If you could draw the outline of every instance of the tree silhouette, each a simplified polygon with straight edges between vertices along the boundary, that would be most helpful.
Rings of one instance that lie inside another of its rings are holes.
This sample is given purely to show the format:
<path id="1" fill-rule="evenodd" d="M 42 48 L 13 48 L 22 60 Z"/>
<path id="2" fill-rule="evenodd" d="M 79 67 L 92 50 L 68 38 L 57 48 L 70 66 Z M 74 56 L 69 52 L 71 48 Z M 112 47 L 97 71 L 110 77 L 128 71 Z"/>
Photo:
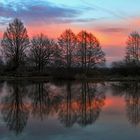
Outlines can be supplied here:
<path id="1" fill-rule="evenodd" d="M 81 31 L 77 36 L 78 44 L 78 48 L 79 48 L 77 56 L 80 57 L 82 68 L 86 70 L 88 68 L 92 68 L 100 64 L 105 62 L 105 55 L 103 51 L 102 52 L 100 44 L 99 42 L 95 36 L 90 33 L 89 33 L 85 31 Z"/>
<path id="2" fill-rule="evenodd" d="M 137 63 L 135 64 L 139 63 L 140 59 L 140 36 L 138 32 L 132 32 L 129 36 L 127 41 L 126 54 L 126 62 L 128 63 L 132 63 L 130 62 L 135 63 Z"/>
<path id="3" fill-rule="evenodd" d="M 3 117 L 9 129 L 9 130 L 14 131 L 16 135 L 20 134 L 23 130 L 26 125 L 28 117 L 29 111 L 26 105 L 24 104 L 23 99 L 25 95 L 26 91 L 24 86 L 20 84 L 16 83 L 15 83 L 13 84 L 12 84 L 9 90 L 9 92 L 7 96 L 3 98 L 3 105 L 4 103 L 2 110 Z"/>
<path id="4" fill-rule="evenodd" d="M 86 57 L 87 59 L 86 55 L 87 51 L 86 52 L 87 48 L 88 44 L 87 45 L 88 41 L 88 33 L 86 31 L 82 31 L 78 34 L 77 38 L 78 42 L 78 48 L 79 48 L 78 52 L 78 56 L 80 56 L 82 68 L 85 68 L 86 70 Z"/>
<path id="5" fill-rule="evenodd" d="M 68 68 L 70 68 L 74 60 L 74 54 L 76 46 L 76 36 L 69 28 L 68 30 L 64 30 L 66 31 L 62 33 L 58 40 L 58 42 L 59 44 L 62 49 L 63 54 L 65 61 L 67 69 Z"/>
<path id="6" fill-rule="evenodd" d="M 89 48 L 87 50 L 87 60 L 88 68 L 90 68 L 94 67 L 99 64 L 104 64 L 105 60 L 105 54 L 102 50 L 99 42 L 95 36 L 93 34 L 89 33 Z"/>
<path id="7" fill-rule="evenodd" d="M 52 65 L 51 66 L 56 68 L 59 67 L 63 67 L 64 66 L 63 53 L 61 48 L 58 44 L 57 42 L 54 47 L 54 52 L 53 56 Z"/>
<path id="8" fill-rule="evenodd" d="M 29 39 L 27 33 L 27 31 L 23 24 L 20 20 L 16 18 L 12 23 L 10 23 L 8 27 L 3 36 L 3 38 L 1 44 L 3 48 L 4 56 L 5 54 L 5 59 L 7 60 L 8 64 L 10 64 L 11 65 L 13 69 L 15 69 L 20 68 L 18 67 L 25 63 L 26 54 L 25 51 L 26 48 L 29 47 Z"/>
<path id="9" fill-rule="evenodd" d="M 31 41 L 31 46 L 29 58 L 32 63 L 33 61 L 33 65 L 37 66 L 35 67 L 38 68 L 39 71 L 42 71 L 47 64 L 51 63 L 54 52 L 54 48 L 56 44 L 55 43 L 54 41 L 50 39 L 46 36 L 42 34 L 38 35 L 34 37 L 33 38 Z"/>

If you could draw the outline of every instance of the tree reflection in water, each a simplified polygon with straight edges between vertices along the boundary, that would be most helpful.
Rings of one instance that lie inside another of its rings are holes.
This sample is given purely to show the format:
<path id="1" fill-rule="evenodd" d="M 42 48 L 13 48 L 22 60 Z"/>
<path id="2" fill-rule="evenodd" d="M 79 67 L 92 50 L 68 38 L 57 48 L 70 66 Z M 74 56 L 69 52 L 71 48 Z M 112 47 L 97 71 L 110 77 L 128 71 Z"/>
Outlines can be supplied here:
<path id="1" fill-rule="evenodd" d="M 31 94 L 30 92 L 29 95 L 31 97 L 32 101 L 32 112 L 34 116 L 36 116 L 42 120 L 43 120 L 43 119 L 46 115 L 50 113 L 50 99 L 48 89 L 46 86 L 46 84 L 45 84 L 41 82 L 42 83 L 37 83 L 33 85 L 32 86 Z"/>
<path id="2" fill-rule="evenodd" d="M 113 90 L 114 92 L 113 93 L 114 95 L 118 95 L 125 96 L 126 106 L 127 116 L 129 121 L 132 125 L 137 126 L 140 122 L 140 83 L 136 81 L 134 82 L 121 82 L 114 84 L 112 84 Z"/>
<path id="3" fill-rule="evenodd" d="M 8 84 L 7 89 L 8 87 L 8 93 L 6 97 L 4 97 L 3 101 L 3 105 L 2 112 L 4 120 L 6 123 L 9 130 L 14 131 L 17 135 L 22 132 L 24 128 L 26 125 L 28 117 L 29 111 L 26 105 L 25 103 L 24 105 L 23 99 L 26 95 L 26 90 L 25 86 L 18 82 L 15 82 Z"/>
<path id="4" fill-rule="evenodd" d="M 52 115 L 52 116 L 56 113 L 57 113 L 59 106 L 60 101 L 61 103 L 61 97 L 62 99 L 61 95 L 58 94 L 51 90 L 51 88 L 50 88 L 52 85 L 48 83 L 38 82 L 40 83 L 36 83 L 30 86 L 31 89 L 29 93 L 29 97 L 30 97 L 32 104 L 31 102 L 32 110 L 32 114 L 33 116 L 38 118 L 42 120 L 42 121 L 50 115 Z"/>
<path id="5" fill-rule="evenodd" d="M 66 100 L 62 103 L 59 114 L 59 118 L 62 123 L 65 124 L 66 127 L 71 127 L 74 123 L 78 123 L 81 126 L 86 126 L 86 125 L 94 123 L 99 116 L 100 111 L 104 104 L 105 97 L 104 92 L 98 91 L 97 88 L 97 84 L 93 84 L 93 83 L 90 84 L 86 82 L 83 82 L 80 87 L 77 85 L 77 90 L 74 90 L 77 92 L 72 92 L 71 85 L 72 84 L 68 82 L 66 86 Z M 75 89 L 76 87 L 76 86 L 74 87 Z"/>
<path id="6" fill-rule="evenodd" d="M 98 91 L 97 88 L 97 84 L 89 83 L 91 84 L 87 83 L 82 83 L 81 94 L 81 100 L 79 100 L 79 104 L 78 123 L 82 126 L 86 126 L 86 125 L 94 123 L 99 116 L 100 111 L 104 104 L 105 98 L 104 92 Z"/>
<path id="7" fill-rule="evenodd" d="M 71 88 L 72 85 L 71 82 L 67 82 L 66 87 L 65 94 L 62 95 L 64 96 L 59 109 L 59 119 L 61 122 L 62 123 L 67 127 L 71 127 L 76 121 L 77 117 L 77 111 L 75 106 L 73 105 L 75 104 L 74 101 L 74 97 L 71 96 L 75 93 L 72 93 L 72 88 L 71 90 L 72 86 Z"/>
<path id="8" fill-rule="evenodd" d="M 86 126 L 95 122 L 99 116 L 99 115 L 104 104 L 105 98 L 104 92 L 102 91 L 100 87 L 98 87 L 98 84 L 94 83 L 89 83 L 85 82 L 81 83 L 73 83 L 70 81 L 67 82 L 60 85 L 52 84 L 53 83 L 36 82 L 28 85 L 20 82 L 16 82 L 8 83 L 7 86 L 7 93 L 3 98 L 3 103 L 2 114 L 5 121 L 9 129 L 9 130 L 13 131 L 17 134 L 21 133 L 26 125 L 28 117 L 30 112 L 33 118 L 36 117 L 42 121 L 48 117 L 48 116 L 53 117 L 54 115 L 57 116 L 61 123 L 66 127 L 71 127 L 75 124 L 79 124 L 81 126 Z"/>

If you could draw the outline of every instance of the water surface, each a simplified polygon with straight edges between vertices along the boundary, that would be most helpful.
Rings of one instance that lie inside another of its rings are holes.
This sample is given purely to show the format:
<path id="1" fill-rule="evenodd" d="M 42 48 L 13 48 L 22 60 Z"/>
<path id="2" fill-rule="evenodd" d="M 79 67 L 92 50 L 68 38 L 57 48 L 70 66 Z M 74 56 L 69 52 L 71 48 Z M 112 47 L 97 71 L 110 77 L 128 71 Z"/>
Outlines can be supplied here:
<path id="1" fill-rule="evenodd" d="M 42 82 L 12 81 L 10 82 L 1 82 L 0 85 L 0 140 L 37 140 L 41 139 L 52 140 L 89 140 L 93 139 L 98 140 L 139 140 L 140 138 L 140 83 L 136 82 L 99 82 L 101 83 L 93 82 L 90 83 L 86 82 L 72 82 L 68 81 L 62 82 L 59 81 L 55 82 Z"/>

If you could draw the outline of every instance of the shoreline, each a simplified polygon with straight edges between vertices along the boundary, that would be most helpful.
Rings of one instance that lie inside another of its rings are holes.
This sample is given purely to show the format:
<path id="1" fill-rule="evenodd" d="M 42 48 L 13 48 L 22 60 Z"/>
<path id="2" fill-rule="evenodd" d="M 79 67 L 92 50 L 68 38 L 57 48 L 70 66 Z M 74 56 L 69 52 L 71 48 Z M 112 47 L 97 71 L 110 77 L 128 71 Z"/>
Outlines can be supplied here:
<path id="1" fill-rule="evenodd" d="M 77 78 L 73 77 L 69 78 L 64 77 L 60 77 L 46 76 L 0 76 L 0 80 L 3 81 L 5 81 L 18 80 L 18 81 L 21 80 L 38 81 L 47 81 L 56 80 L 60 81 L 58 80 L 63 81 L 92 81 L 90 82 L 95 81 L 109 81 L 107 82 L 123 81 L 121 82 L 125 81 L 123 82 L 127 81 L 125 82 L 130 81 L 140 81 L 140 77 L 131 77 L 133 76 L 125 77 L 117 77 L 113 76 L 115 77 L 111 76 L 113 77 L 108 76 L 102 77 L 90 77 L 92 78 L 86 77 L 77 77 L 79 78 L 75 77 Z"/>

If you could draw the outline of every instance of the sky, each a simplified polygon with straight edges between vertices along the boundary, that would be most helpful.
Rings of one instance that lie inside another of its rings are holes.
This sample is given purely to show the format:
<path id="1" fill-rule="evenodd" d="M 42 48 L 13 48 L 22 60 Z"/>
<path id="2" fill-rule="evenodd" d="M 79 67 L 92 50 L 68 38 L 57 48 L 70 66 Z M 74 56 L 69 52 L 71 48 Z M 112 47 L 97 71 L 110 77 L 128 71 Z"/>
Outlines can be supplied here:
<path id="1" fill-rule="evenodd" d="M 102 47 L 106 54 L 107 62 L 110 63 L 113 61 L 118 61 L 123 59 L 125 54 L 125 50 L 126 42 L 128 35 L 133 31 L 140 31 L 140 0 L 0 0 L 0 38 L 2 38 L 3 33 L 10 22 L 15 18 L 21 19 L 24 23 L 28 31 L 29 36 L 31 37 L 42 32 L 50 37 L 55 39 L 60 36 L 61 33 L 66 29 L 71 28 L 76 35 L 81 30 L 86 30 L 92 33 L 97 37 L 100 42 Z"/>

